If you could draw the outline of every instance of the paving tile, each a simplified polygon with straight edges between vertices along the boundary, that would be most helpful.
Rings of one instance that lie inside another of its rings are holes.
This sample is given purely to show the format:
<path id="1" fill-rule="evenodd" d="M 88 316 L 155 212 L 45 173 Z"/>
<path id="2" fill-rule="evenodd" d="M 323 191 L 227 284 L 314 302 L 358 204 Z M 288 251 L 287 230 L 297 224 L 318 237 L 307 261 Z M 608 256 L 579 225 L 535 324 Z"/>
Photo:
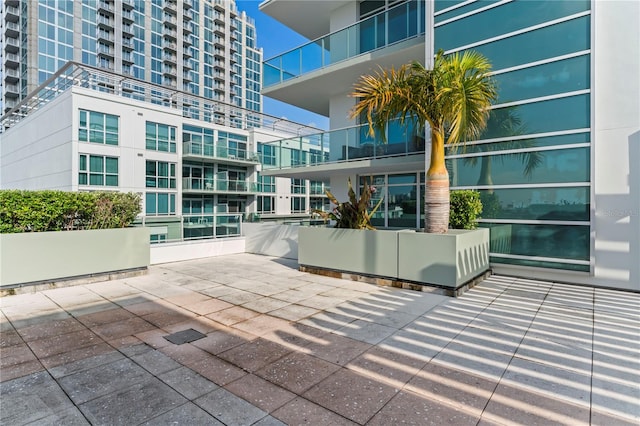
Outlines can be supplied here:
<path id="1" fill-rule="evenodd" d="M 173 370 L 177 369 L 182 366 L 172 359 L 158 350 L 151 350 L 129 358 L 155 376 Z"/>
<path id="2" fill-rule="evenodd" d="M 195 400 L 195 403 L 223 423 L 229 425 L 251 425 L 256 422 L 265 417 L 267 413 L 254 406 L 224 389 L 217 389 Z"/>
<path id="3" fill-rule="evenodd" d="M 419 315 L 407 313 L 401 311 L 387 310 L 376 310 L 378 311 L 371 312 L 363 318 L 364 320 L 391 327 L 398 329 L 402 328 L 419 317 L 417 316 Z"/>
<path id="4" fill-rule="evenodd" d="M 129 358 L 131 358 L 151 351 L 155 348 L 145 343 L 138 344 L 119 349 L 119 353 L 120 352 Z"/>
<path id="5" fill-rule="evenodd" d="M 216 299 L 206 298 L 208 299 L 197 303 L 188 304 L 183 307 L 199 315 L 205 315 L 220 311 L 221 310 L 229 308 L 233 306 L 232 304 L 221 300 Z"/>
<path id="6" fill-rule="evenodd" d="M 210 356 L 204 359 L 188 365 L 189 368 L 211 381 L 220 386 L 223 386 L 234 381 L 239 379 L 247 374 L 245 371 L 225 361 L 213 356 Z"/>
<path id="7" fill-rule="evenodd" d="M 94 345 L 82 347 L 65 352 L 49 356 L 44 358 L 40 358 L 40 361 L 45 368 L 49 369 L 74 362 L 80 360 L 96 356 L 113 352 L 115 350 L 111 345 L 101 342 Z"/>
<path id="8" fill-rule="evenodd" d="M 273 417 L 269 415 L 259 420 L 261 421 L 255 422 L 253 426 L 287 426 L 286 424 Z"/>
<path id="9" fill-rule="evenodd" d="M 36 356 L 35 356 L 31 350 L 25 343 L 17 345 L 11 346 L 4 348 L 0 348 L 0 367 L 3 368 L 23 363 L 37 360 Z"/>
<path id="10" fill-rule="evenodd" d="M 296 395 L 257 376 L 252 374 L 249 374 L 237 380 L 226 385 L 225 389 L 266 412 L 271 412 L 282 406 L 296 397 Z"/>
<path id="11" fill-rule="evenodd" d="M 219 386 L 197 373 L 186 367 L 182 367 L 163 373 L 157 376 L 157 377 L 189 400 L 195 399 L 218 388 Z"/>
<path id="12" fill-rule="evenodd" d="M 481 418 L 483 422 L 481 424 L 504 424 L 543 425 L 553 424 L 576 425 L 588 425 L 590 413 L 589 405 L 576 404 L 565 400 L 551 394 L 546 394 L 516 385 L 514 386 L 500 383 L 488 404 L 485 408 Z"/>
<path id="13" fill-rule="evenodd" d="M 289 321 L 274 317 L 266 314 L 263 314 L 235 324 L 234 323 L 233 327 L 242 331 L 253 334 L 257 336 L 261 336 L 272 331 L 280 329 L 289 324 Z"/>
<path id="14" fill-rule="evenodd" d="M 127 336 L 132 336 L 138 333 L 151 330 L 157 328 L 152 324 L 151 324 L 145 319 L 134 317 L 125 320 L 91 327 L 91 330 L 105 339 L 108 340 L 119 338 Z"/>
<path id="15" fill-rule="evenodd" d="M 348 370 L 340 369 L 306 392 L 302 396 L 355 422 L 363 424 L 367 421 L 391 399 L 397 393 L 398 389 L 376 380 Z"/>
<path id="16" fill-rule="evenodd" d="M 280 420 L 290 426 L 313 426 L 317 425 L 332 426 L 351 426 L 357 424 L 329 410 L 301 397 L 298 397 L 272 413 L 272 416 Z"/>
<path id="17" fill-rule="evenodd" d="M 370 348 L 373 345 L 352 339 L 334 334 L 328 333 L 322 337 L 322 342 L 313 342 L 306 347 L 310 354 L 335 364 L 342 365 L 346 364 Z"/>
<path id="18" fill-rule="evenodd" d="M 179 345 L 196 341 L 206 337 L 206 334 L 200 332 L 192 328 L 188 328 L 183 330 L 177 331 L 165 336 L 165 340 L 166 339 L 173 344 Z"/>
<path id="19" fill-rule="evenodd" d="M 109 363 L 100 365 L 90 369 L 62 377 L 57 381 L 66 392 L 74 403 L 78 405 L 129 387 L 148 380 L 152 376 L 141 367 L 126 358 Z"/>
<path id="20" fill-rule="evenodd" d="M 170 425 L 200 425 L 223 426 L 225 425 L 212 416 L 192 402 L 188 402 L 149 420 L 141 424 L 145 426 Z"/>
<path id="21" fill-rule="evenodd" d="M 15 364 L 8 366 L 4 366 L 0 368 L 0 382 L 3 382 L 26 376 L 44 370 L 44 368 L 39 360 L 33 360 L 31 361 L 27 361 L 19 364 Z"/>
<path id="22" fill-rule="evenodd" d="M 123 308 L 127 310 L 138 316 L 143 316 L 156 313 L 169 312 L 176 307 L 175 306 L 167 302 L 158 299 L 156 300 L 148 300 L 144 298 L 140 298 L 140 303 L 130 304 Z"/>
<path id="23" fill-rule="evenodd" d="M 123 321 L 134 317 L 134 314 L 123 308 L 118 307 L 118 308 L 106 310 L 90 314 L 80 316 L 75 318 L 80 322 L 86 326 L 89 327 Z"/>
<path id="24" fill-rule="evenodd" d="M 210 333 L 204 338 L 191 343 L 195 346 L 203 350 L 216 355 L 223 352 L 252 340 L 256 338 L 256 336 L 228 327 L 211 333 Z"/>
<path id="25" fill-rule="evenodd" d="M 101 343 L 103 341 L 96 334 L 86 329 L 32 341 L 28 342 L 29 346 L 36 356 L 42 358 L 61 353 L 71 351 L 76 349 Z"/>
<path id="26" fill-rule="evenodd" d="M 637 426 L 639 422 L 637 418 L 627 418 L 618 416 L 614 414 L 608 412 L 604 412 L 596 408 L 592 408 L 591 415 L 591 425 L 596 426 Z"/>
<path id="27" fill-rule="evenodd" d="M 168 302 L 188 309 L 188 306 L 199 303 L 211 300 L 211 297 L 200 293 L 195 291 L 191 291 L 186 293 L 178 295 L 165 298 L 165 302 Z"/>
<path id="28" fill-rule="evenodd" d="M 269 312 L 270 315 L 287 320 L 292 321 L 298 321 L 316 314 L 320 312 L 319 310 L 295 304 L 290 304 L 279 309 Z"/>
<path id="29" fill-rule="evenodd" d="M 156 327 L 165 329 L 169 326 L 191 320 L 197 315 L 194 313 L 176 306 L 173 310 L 158 312 L 142 316 L 141 319 Z M 147 330 L 139 330 L 136 332 L 145 331 Z"/>
<path id="30" fill-rule="evenodd" d="M 356 317 L 340 312 L 324 310 L 308 318 L 301 320 L 300 323 L 326 331 L 335 331 L 356 320 Z"/>
<path id="31" fill-rule="evenodd" d="M 210 314 L 205 316 L 215 321 L 228 326 L 256 317 L 261 314 L 254 311 L 238 306 L 233 306 L 233 307 L 226 309 Z"/>
<path id="32" fill-rule="evenodd" d="M 77 407 L 72 407 L 50 415 L 35 421 L 28 424 L 31 426 L 48 426 L 53 425 L 78 426 L 91 425 Z"/>
<path id="33" fill-rule="evenodd" d="M 217 355 L 221 358 L 249 372 L 254 372 L 266 365 L 281 358 L 291 352 L 291 349 L 285 347 L 269 340 L 258 338 Z"/>
<path id="34" fill-rule="evenodd" d="M 4 348 L 20 344 L 24 344 L 24 342 L 20 335 L 12 327 L 12 329 L 0 332 L 0 348 Z"/>
<path id="35" fill-rule="evenodd" d="M 334 307 L 345 301 L 345 299 L 336 297 L 332 297 L 319 295 L 316 295 L 309 298 L 297 302 L 297 304 L 321 310 L 323 310 Z"/>
<path id="36" fill-rule="evenodd" d="M 404 386 L 426 363 L 424 360 L 397 352 L 374 346 L 347 364 L 346 367 L 351 370 L 385 383 L 398 387 Z"/>
<path id="37" fill-rule="evenodd" d="M 294 393 L 299 394 L 307 390 L 339 369 L 338 366 L 312 356 L 300 353 L 294 352 L 264 367 L 255 374 L 268 381 L 278 385 Z"/>
<path id="38" fill-rule="evenodd" d="M 101 354 L 65 363 L 55 367 L 49 368 L 49 372 L 54 378 L 59 379 L 62 377 L 85 371 L 100 366 L 123 360 L 126 358 L 120 352 L 111 350 L 112 351 Z"/>
<path id="39" fill-rule="evenodd" d="M 167 335 L 167 333 L 165 330 L 159 329 L 153 329 L 151 330 L 135 334 L 135 337 L 146 344 L 154 348 L 158 349 L 172 344 L 163 337 Z"/>
<path id="40" fill-rule="evenodd" d="M 509 355 L 481 347 L 474 347 L 454 342 L 448 344 L 447 347 L 434 356 L 433 361 L 451 368 L 459 369 L 469 373 L 496 380 L 500 379 L 507 368 L 513 356 Z"/>
<path id="41" fill-rule="evenodd" d="M 435 426 L 446 425 L 453 425 L 458 426 L 471 425 L 475 426 L 479 420 L 479 416 L 473 415 L 457 407 L 453 407 L 436 400 L 429 399 L 422 396 L 411 394 L 406 392 L 402 392 L 397 395 L 366 424 L 373 426 L 383 426 L 400 424 L 426 426 L 431 425 Z"/>
<path id="42" fill-rule="evenodd" d="M 320 343 L 324 341 L 323 338 L 327 333 L 325 331 L 298 323 L 292 323 L 264 334 L 261 337 L 265 339 L 270 340 L 293 350 L 306 353 L 310 352 L 305 348 L 313 342 Z"/>
<path id="43" fill-rule="evenodd" d="M 622 382 L 618 380 L 612 380 L 611 378 L 595 374 L 592 378 L 591 401 L 593 410 L 614 415 L 633 420 L 640 424 L 640 387 L 637 381 L 630 381 Z"/>
<path id="44" fill-rule="evenodd" d="M 333 332 L 335 333 L 356 340 L 371 344 L 377 344 L 394 333 L 398 329 L 365 320 L 356 320 Z"/>
<path id="45" fill-rule="evenodd" d="M 150 377 L 143 381 L 133 384 L 123 385 L 113 389 L 113 392 L 79 405 L 82 412 L 92 424 L 138 424 L 184 404 L 187 400 L 168 386 L 156 378 Z"/>
<path id="46" fill-rule="evenodd" d="M 292 303 L 296 303 L 309 297 L 309 293 L 305 292 L 300 289 L 287 289 L 289 290 L 281 291 L 271 296 L 274 298 L 287 302 Z M 275 287 L 278 288 L 282 287 Z"/>
<path id="47" fill-rule="evenodd" d="M 20 378 L 0 383 L 0 397 L 2 401 L 2 408 L 0 412 L 0 424 L 9 425 L 25 424 L 54 415 L 73 408 L 73 405 L 65 393 L 51 377 L 47 372 L 42 371 Z"/>
<path id="48" fill-rule="evenodd" d="M 231 293 L 218 296 L 219 299 L 232 304 L 237 305 L 242 305 L 242 304 L 260 299 L 264 296 L 247 291 L 239 290 L 235 289 L 237 290 Z"/>
<path id="49" fill-rule="evenodd" d="M 60 320 L 49 321 L 44 323 L 29 327 L 20 328 L 19 332 L 21 337 L 27 342 L 48 337 L 58 336 L 62 334 L 70 333 L 76 331 L 84 330 L 86 327 L 74 318 L 70 317 Z"/>
<path id="50" fill-rule="evenodd" d="M 285 307 L 291 303 L 269 297 L 263 297 L 263 298 L 251 301 L 242 305 L 245 308 L 261 313 L 265 313 L 273 311 Z"/>
<path id="51" fill-rule="evenodd" d="M 479 417 L 490 398 L 497 385 L 498 381 L 488 379 L 459 370 L 451 368 L 433 362 L 427 364 L 417 375 L 410 380 L 405 389 L 432 401 L 437 401 L 445 406 L 452 407 L 469 415 Z"/>
<path id="52" fill-rule="evenodd" d="M 525 336 L 517 350 L 515 355 L 516 357 L 544 364 L 575 371 L 585 374 L 591 374 L 592 368 L 592 359 L 594 355 L 592 348 L 585 345 L 568 344 L 565 342 L 557 342 L 535 333 L 530 333 Z"/>
<path id="53" fill-rule="evenodd" d="M 169 356 L 177 362 L 183 365 L 189 365 L 211 357 L 209 353 L 191 344 L 175 345 L 171 344 L 157 349 L 168 356 Z"/>

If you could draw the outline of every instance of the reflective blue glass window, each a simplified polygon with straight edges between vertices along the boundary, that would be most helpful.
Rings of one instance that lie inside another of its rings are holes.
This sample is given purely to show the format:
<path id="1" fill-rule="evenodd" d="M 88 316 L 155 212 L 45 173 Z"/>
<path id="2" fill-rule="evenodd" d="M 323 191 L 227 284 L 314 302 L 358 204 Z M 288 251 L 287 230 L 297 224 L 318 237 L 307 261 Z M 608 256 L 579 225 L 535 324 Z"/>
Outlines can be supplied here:
<path id="1" fill-rule="evenodd" d="M 536 220 L 590 221 L 590 187 L 584 185 L 583 187 L 541 188 L 523 188 L 511 189 L 479 190 L 483 206 L 482 219 L 503 219 Z"/>

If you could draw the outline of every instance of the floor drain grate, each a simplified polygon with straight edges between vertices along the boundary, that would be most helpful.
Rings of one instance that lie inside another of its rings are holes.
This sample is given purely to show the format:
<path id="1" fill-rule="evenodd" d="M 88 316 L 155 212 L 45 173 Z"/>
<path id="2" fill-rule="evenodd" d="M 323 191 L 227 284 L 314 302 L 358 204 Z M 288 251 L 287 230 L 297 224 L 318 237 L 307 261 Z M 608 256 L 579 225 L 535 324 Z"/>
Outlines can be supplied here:
<path id="1" fill-rule="evenodd" d="M 192 329 L 189 329 L 171 334 L 163 337 L 173 344 L 179 345 L 192 342 L 206 337 L 206 335 L 196 330 Z"/>

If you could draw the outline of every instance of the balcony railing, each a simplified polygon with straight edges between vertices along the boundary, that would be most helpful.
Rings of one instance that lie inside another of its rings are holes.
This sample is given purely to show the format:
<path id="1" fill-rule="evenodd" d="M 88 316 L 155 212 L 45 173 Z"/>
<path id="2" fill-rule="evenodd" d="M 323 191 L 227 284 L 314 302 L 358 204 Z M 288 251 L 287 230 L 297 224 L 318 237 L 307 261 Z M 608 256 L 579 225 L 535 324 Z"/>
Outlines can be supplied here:
<path id="1" fill-rule="evenodd" d="M 218 192 L 241 193 L 254 193 L 258 191 L 258 183 L 245 180 L 233 180 L 213 178 L 183 178 L 182 191 L 209 192 Z"/>
<path id="2" fill-rule="evenodd" d="M 424 152 L 425 146 L 425 140 L 423 135 L 416 132 L 415 126 L 406 122 L 402 125 L 396 120 L 390 123 L 387 130 L 386 138 L 382 138 L 380 134 L 373 136 L 369 135 L 369 125 L 362 125 L 309 135 L 279 140 L 264 144 L 275 148 L 267 161 L 263 161 L 263 169 L 279 169 L 312 166 L 330 163 L 335 163 L 378 158 L 410 155 Z"/>
<path id="3" fill-rule="evenodd" d="M 197 215 L 171 216 L 147 216 L 143 217 L 134 223 L 134 226 L 143 226 L 150 229 L 151 243 L 163 243 L 178 242 L 186 240 L 220 238 L 238 236 L 242 235 L 243 214 L 237 213 L 205 213 Z"/>
<path id="4" fill-rule="evenodd" d="M 264 82 L 262 87 L 268 87 L 339 62 L 425 33 L 424 10 L 424 5 L 422 1 L 413 0 L 397 6 L 338 31 L 334 32 L 275 57 L 265 61 L 263 65 Z"/>
<path id="5" fill-rule="evenodd" d="M 212 158 L 245 161 L 259 163 L 260 161 L 258 154 L 254 152 L 249 152 L 245 150 L 241 149 L 218 146 L 207 145 L 190 142 L 185 142 L 183 145 L 183 155 L 189 155 Z"/>

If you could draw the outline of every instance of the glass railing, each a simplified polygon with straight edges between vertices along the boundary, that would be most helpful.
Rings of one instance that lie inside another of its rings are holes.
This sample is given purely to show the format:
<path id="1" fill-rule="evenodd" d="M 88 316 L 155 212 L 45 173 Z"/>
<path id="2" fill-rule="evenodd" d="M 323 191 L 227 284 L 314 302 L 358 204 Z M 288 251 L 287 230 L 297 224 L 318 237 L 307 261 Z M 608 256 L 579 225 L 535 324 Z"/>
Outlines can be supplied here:
<path id="1" fill-rule="evenodd" d="M 275 148 L 275 160 L 263 163 L 263 169 L 277 169 L 312 166 L 316 165 L 397 156 L 404 156 L 424 152 L 425 146 L 424 134 L 416 132 L 416 126 L 407 122 L 402 126 L 398 119 L 389 123 L 385 139 L 379 133 L 374 136 L 369 135 L 369 125 L 362 125 L 310 135 L 286 139 L 265 143 Z"/>
<path id="2" fill-rule="evenodd" d="M 183 183 L 182 187 L 183 191 L 225 192 L 244 193 L 251 193 L 258 192 L 258 183 L 245 180 L 230 180 L 211 178 L 183 178 Z"/>
<path id="3" fill-rule="evenodd" d="M 260 161 L 258 154 L 254 152 L 250 152 L 242 149 L 217 146 L 201 144 L 202 143 L 186 142 L 183 145 L 183 155 L 191 155 L 214 158 L 237 160 L 247 161 L 259 163 Z"/>
<path id="4" fill-rule="evenodd" d="M 239 213 L 222 214 L 218 213 L 212 214 L 207 213 L 194 215 L 158 217 L 143 217 L 135 222 L 133 226 L 143 226 L 150 229 L 150 240 L 151 244 L 162 243 L 180 242 L 186 240 L 220 238 L 238 236 L 242 236 L 242 229 L 243 215 Z"/>
<path id="5" fill-rule="evenodd" d="M 263 87 L 268 87 L 356 56 L 420 35 L 424 34 L 425 30 L 424 11 L 424 0 L 413 0 L 406 3 L 401 4 L 386 11 L 363 20 L 353 25 L 332 33 L 275 57 L 263 62 Z"/>

